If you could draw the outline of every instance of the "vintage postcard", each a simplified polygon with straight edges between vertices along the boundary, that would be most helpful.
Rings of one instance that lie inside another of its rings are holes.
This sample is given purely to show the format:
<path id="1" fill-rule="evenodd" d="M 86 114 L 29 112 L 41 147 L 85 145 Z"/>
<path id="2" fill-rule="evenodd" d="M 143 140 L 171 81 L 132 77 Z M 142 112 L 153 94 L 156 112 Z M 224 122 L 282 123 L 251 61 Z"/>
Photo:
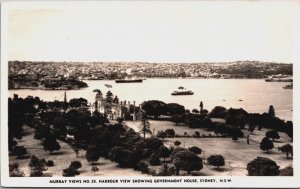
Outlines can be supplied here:
<path id="1" fill-rule="evenodd" d="M 300 91 L 299 87 L 300 13 L 300 0 L 280 1 L 275 0 L 247 1 L 196 1 L 162 1 L 1 1 L 1 185 L 7 187 L 200 187 L 300 187 L 299 152 L 299 136 L 292 133 L 299 133 Z"/>

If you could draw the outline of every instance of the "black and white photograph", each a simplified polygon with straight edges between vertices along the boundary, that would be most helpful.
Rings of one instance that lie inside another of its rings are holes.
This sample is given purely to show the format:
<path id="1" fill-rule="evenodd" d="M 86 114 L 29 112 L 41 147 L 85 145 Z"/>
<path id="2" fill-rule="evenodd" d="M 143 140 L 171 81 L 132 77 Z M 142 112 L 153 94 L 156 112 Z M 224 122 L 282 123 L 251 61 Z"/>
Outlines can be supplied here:
<path id="1" fill-rule="evenodd" d="M 300 139 L 293 138 L 294 125 L 299 123 L 299 102 L 296 91 L 300 88 L 296 76 L 299 60 L 300 0 L 278 1 L 274 0 L 246 1 L 230 0 L 202 1 L 161 0 L 157 1 L 49 1 L 41 2 L 1 1 L 1 181 L 4 186 L 48 186 L 52 187 L 63 186 L 97 187 L 102 186 L 196 187 L 211 186 L 221 187 L 282 186 L 299 187 L 297 167 L 297 151 L 293 151 Z M 239 184 L 250 179 L 258 179 L 251 184 Z"/>

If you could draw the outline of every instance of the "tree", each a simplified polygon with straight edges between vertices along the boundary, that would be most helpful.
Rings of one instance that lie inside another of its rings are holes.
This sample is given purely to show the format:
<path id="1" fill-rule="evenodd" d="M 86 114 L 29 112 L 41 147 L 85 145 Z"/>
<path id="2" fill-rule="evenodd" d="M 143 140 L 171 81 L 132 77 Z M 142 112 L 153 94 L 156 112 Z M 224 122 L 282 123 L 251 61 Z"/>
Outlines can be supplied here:
<path id="1" fill-rule="evenodd" d="M 114 99 L 113 98 L 113 103 L 118 104 L 119 104 L 119 99 L 116 95 Z"/>
<path id="2" fill-rule="evenodd" d="M 164 131 L 158 131 L 157 136 L 159 138 L 163 139 L 167 137 L 167 133 Z"/>
<path id="3" fill-rule="evenodd" d="M 106 102 L 108 103 L 112 103 L 113 101 L 113 95 L 111 91 L 109 90 L 106 95 Z"/>
<path id="4" fill-rule="evenodd" d="M 199 114 L 200 113 L 199 110 L 195 109 L 193 109 L 192 112 L 193 113 Z"/>
<path id="5" fill-rule="evenodd" d="M 82 167 L 82 165 L 80 161 L 72 161 L 69 167 L 72 168 L 76 169 L 77 170 Z"/>
<path id="6" fill-rule="evenodd" d="M 70 167 L 66 169 L 63 169 L 63 176 L 66 177 L 73 177 L 80 174 L 78 170 L 71 167 Z"/>
<path id="7" fill-rule="evenodd" d="M 99 160 L 99 159 L 101 155 L 97 147 L 95 146 L 89 146 L 86 152 L 86 157 L 87 161 L 92 163 L 92 165 Z"/>
<path id="8" fill-rule="evenodd" d="M 168 103 L 170 104 L 166 104 L 167 112 L 168 110 L 169 115 L 171 115 L 171 116 L 176 114 L 181 115 L 185 114 L 185 107 L 176 103 Z"/>
<path id="9" fill-rule="evenodd" d="M 147 161 L 143 160 L 140 160 L 136 166 L 135 169 L 136 169 L 142 172 L 143 173 L 149 173 L 149 163 L 148 165 Z"/>
<path id="10" fill-rule="evenodd" d="M 193 146 L 187 149 L 196 154 L 201 154 L 202 153 L 202 149 L 196 146 Z"/>
<path id="11" fill-rule="evenodd" d="M 43 142 L 43 146 L 45 151 L 49 151 L 50 153 L 51 155 L 53 151 L 57 151 L 60 150 L 61 147 L 60 146 L 58 142 L 57 142 L 55 137 L 53 136 L 55 135 L 51 135 L 47 136 L 45 140 Z"/>
<path id="12" fill-rule="evenodd" d="M 174 143 L 174 144 L 177 148 L 181 143 L 180 141 L 176 140 Z"/>
<path id="13" fill-rule="evenodd" d="M 269 107 L 268 114 L 273 117 L 275 117 L 275 110 L 273 106 L 274 105 L 270 105 Z"/>
<path id="14" fill-rule="evenodd" d="M 200 105 L 200 112 L 204 111 L 203 110 L 203 102 L 201 100 Z"/>
<path id="15" fill-rule="evenodd" d="M 161 163 L 159 157 L 159 155 L 155 153 L 154 153 L 150 156 L 149 161 L 150 165 L 154 166 L 162 164 Z"/>
<path id="16" fill-rule="evenodd" d="M 54 162 L 52 160 L 48 160 L 46 163 L 47 168 L 48 167 L 50 167 L 54 166 Z"/>
<path id="17" fill-rule="evenodd" d="M 197 138 L 201 137 L 200 136 L 200 132 L 199 131 L 195 131 L 194 136 Z"/>
<path id="18" fill-rule="evenodd" d="M 207 160 L 209 165 L 213 166 L 217 166 L 218 169 L 219 167 L 220 166 L 224 166 L 225 164 L 225 160 L 223 156 L 221 155 L 212 155 L 208 157 Z"/>
<path id="19" fill-rule="evenodd" d="M 12 163 L 14 164 L 9 164 L 9 176 L 12 177 L 23 177 L 25 176 L 24 172 L 19 169 L 19 164 L 17 163 Z"/>
<path id="20" fill-rule="evenodd" d="M 243 137 L 243 133 L 240 128 L 229 128 L 229 130 L 228 130 L 230 135 L 234 141 L 235 142 L 239 139 L 237 138 Z"/>
<path id="21" fill-rule="evenodd" d="M 13 146 L 12 153 L 18 157 L 16 158 L 22 158 L 26 153 L 27 155 L 27 151 L 24 146 L 15 146 L 14 148 Z"/>
<path id="22" fill-rule="evenodd" d="M 77 158 L 78 158 L 79 155 L 80 145 L 75 142 L 72 144 L 71 143 L 71 147 L 75 153 Z"/>
<path id="23" fill-rule="evenodd" d="M 279 175 L 279 166 L 277 166 L 276 162 L 268 158 L 264 157 L 257 157 L 257 158 L 248 163 L 247 166 L 248 176 L 275 176 Z"/>
<path id="24" fill-rule="evenodd" d="M 142 130 L 141 130 L 138 132 L 143 134 L 144 141 L 145 139 L 145 137 L 147 133 L 152 134 L 150 127 L 151 124 L 150 123 L 147 118 L 147 115 L 143 115 L 142 118 L 141 122 Z"/>
<path id="25" fill-rule="evenodd" d="M 95 166 L 92 166 L 91 170 L 94 172 L 94 176 L 96 171 L 97 173 L 99 170 L 99 168 Z"/>
<path id="26" fill-rule="evenodd" d="M 174 129 L 166 129 L 165 132 L 166 132 L 168 137 L 170 138 L 174 138 L 175 134 L 175 133 Z"/>
<path id="27" fill-rule="evenodd" d="M 164 162 L 165 162 L 165 158 L 170 156 L 171 152 L 166 146 L 162 145 L 162 147 L 161 145 L 158 152 L 159 156 L 164 158 Z"/>
<path id="28" fill-rule="evenodd" d="M 273 142 L 274 142 L 275 139 L 280 139 L 280 137 L 277 131 L 275 130 L 271 130 L 266 132 L 266 137 L 271 138 L 272 138 Z"/>
<path id="29" fill-rule="evenodd" d="M 156 100 L 149 100 L 151 101 L 146 101 L 142 103 L 142 110 L 144 110 L 146 114 L 147 115 L 154 116 L 155 119 L 159 118 L 157 117 L 161 115 L 166 115 L 168 110 L 167 111 L 167 106 L 164 102 Z"/>
<path id="30" fill-rule="evenodd" d="M 269 150 L 274 148 L 273 142 L 267 137 L 264 137 L 261 142 L 260 145 L 260 149 L 264 151 L 268 151 L 266 152 L 269 153 Z"/>
<path id="31" fill-rule="evenodd" d="M 199 157 L 194 153 L 188 150 L 183 150 L 185 151 L 180 151 L 175 154 L 174 156 L 173 163 L 176 169 L 176 175 L 179 175 L 179 170 L 183 170 L 188 172 L 189 176 L 191 172 L 191 171 L 198 170 L 202 169 L 203 167 L 202 159 Z"/>
<path id="32" fill-rule="evenodd" d="M 33 155 L 30 160 L 29 164 L 28 165 L 30 169 L 30 177 L 40 177 L 44 175 L 43 172 L 47 170 L 46 164 L 46 160 L 44 159 L 39 159 L 34 155 Z"/>
<path id="33" fill-rule="evenodd" d="M 184 123 L 185 121 L 184 117 L 182 115 L 176 114 L 172 116 L 171 120 L 176 123 L 174 124 L 177 125 L 179 124 L 177 123 Z"/>
<path id="34" fill-rule="evenodd" d="M 293 146 L 289 144 L 286 144 L 280 147 L 278 147 L 278 151 L 279 150 L 286 154 L 288 160 L 289 156 L 289 155 L 293 156 Z"/>
<path id="35" fill-rule="evenodd" d="M 116 162 L 122 167 L 133 167 L 138 163 L 138 159 L 132 151 L 125 148 L 118 146 L 116 146 L 112 148 L 109 154 L 109 156 L 111 160 Z"/>
<path id="36" fill-rule="evenodd" d="M 252 134 L 253 134 L 253 130 L 254 132 L 256 126 L 254 124 L 250 124 L 248 128 L 248 131 Z"/>

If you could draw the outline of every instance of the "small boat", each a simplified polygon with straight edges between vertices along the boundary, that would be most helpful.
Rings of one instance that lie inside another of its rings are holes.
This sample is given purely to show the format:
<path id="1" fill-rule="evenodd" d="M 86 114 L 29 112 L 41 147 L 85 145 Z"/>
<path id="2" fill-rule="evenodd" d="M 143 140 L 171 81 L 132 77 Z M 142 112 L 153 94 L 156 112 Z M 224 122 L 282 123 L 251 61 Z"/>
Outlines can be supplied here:
<path id="1" fill-rule="evenodd" d="M 170 94 L 173 95 L 192 95 L 195 93 L 190 90 L 186 90 L 184 87 L 180 86 L 180 88 L 179 86 L 177 91 L 174 91 Z"/>
<path id="2" fill-rule="evenodd" d="M 241 99 L 237 100 L 240 101 L 244 101 Z"/>
<path id="3" fill-rule="evenodd" d="M 264 80 L 267 82 L 293 82 L 293 79 L 289 78 L 269 78 Z"/>
<path id="4" fill-rule="evenodd" d="M 119 80 L 115 80 L 116 83 L 139 83 L 143 82 L 143 79 L 123 79 Z"/>
<path id="5" fill-rule="evenodd" d="M 106 87 L 111 88 L 112 88 L 112 85 L 108 84 L 104 84 Z"/>
<path id="6" fill-rule="evenodd" d="M 287 85 L 282 88 L 284 89 L 293 89 L 293 83 L 289 84 L 291 85 Z"/>

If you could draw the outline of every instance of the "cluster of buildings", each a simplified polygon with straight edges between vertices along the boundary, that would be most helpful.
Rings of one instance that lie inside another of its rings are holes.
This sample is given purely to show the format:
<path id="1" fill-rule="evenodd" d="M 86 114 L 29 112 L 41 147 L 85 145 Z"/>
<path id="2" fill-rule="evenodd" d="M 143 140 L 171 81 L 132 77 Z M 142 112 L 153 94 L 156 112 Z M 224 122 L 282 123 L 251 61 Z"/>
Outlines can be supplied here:
<path id="1" fill-rule="evenodd" d="M 26 61 L 22 62 L 18 61 L 9 61 L 9 78 L 16 78 L 23 75 L 25 80 L 35 81 L 41 78 L 51 79 L 56 78 L 77 78 L 81 80 L 119 79 L 123 79 L 127 77 L 152 78 L 160 77 L 167 78 L 178 78 L 182 77 L 201 78 L 265 78 L 271 75 L 281 74 L 292 75 L 292 64 L 283 64 L 252 61 L 221 62 L 215 63 L 156 63 L 134 62 L 90 62 L 86 63 L 78 62 L 32 62 Z"/>

